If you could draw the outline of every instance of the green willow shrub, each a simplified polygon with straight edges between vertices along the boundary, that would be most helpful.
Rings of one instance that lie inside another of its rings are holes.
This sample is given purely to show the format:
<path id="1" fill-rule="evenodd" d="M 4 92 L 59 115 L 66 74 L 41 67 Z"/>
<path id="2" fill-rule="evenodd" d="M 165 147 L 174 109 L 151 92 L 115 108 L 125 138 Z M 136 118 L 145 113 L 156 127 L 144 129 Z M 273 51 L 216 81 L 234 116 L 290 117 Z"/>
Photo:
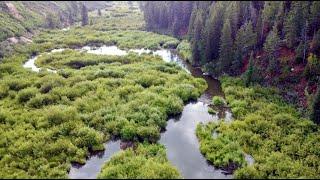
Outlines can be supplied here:
<path id="1" fill-rule="evenodd" d="M 163 44 L 164 49 L 165 48 L 174 49 L 178 46 L 179 42 L 178 40 L 172 40 L 174 41 L 169 41 Z"/>
<path id="2" fill-rule="evenodd" d="M 165 149 L 163 145 L 155 144 L 139 144 L 137 148 L 135 149 L 130 148 L 115 155 L 105 164 L 98 176 L 99 179 L 113 178 L 118 179 L 118 178 L 129 179 L 174 179 L 181 178 L 177 169 L 170 165 L 166 157 Z"/>
<path id="3" fill-rule="evenodd" d="M 51 106 L 47 108 L 45 113 L 46 115 L 46 117 L 50 125 L 56 125 L 69 121 L 77 120 L 80 117 L 77 117 L 76 109 L 70 107 L 70 108 L 63 106 L 60 105 L 56 106 Z"/>
<path id="4" fill-rule="evenodd" d="M 216 129 L 218 125 L 214 123 L 210 123 L 206 125 L 200 124 L 199 124 L 196 129 L 196 134 L 200 142 L 200 149 L 201 153 L 205 155 L 205 157 L 217 167 L 223 168 L 227 167 L 232 164 L 232 163 L 238 165 L 236 166 L 241 166 L 245 165 L 244 156 L 239 144 L 238 143 L 233 141 L 230 137 L 218 135 L 217 139 L 213 137 L 213 132 L 218 130 Z"/>
<path id="5" fill-rule="evenodd" d="M 38 93 L 38 89 L 33 87 L 29 88 L 27 88 L 20 91 L 19 92 L 17 96 L 18 101 L 21 103 L 22 103 L 26 102 L 32 98 Z"/>
<path id="6" fill-rule="evenodd" d="M 8 86 L 10 90 L 17 91 L 18 91 L 25 88 L 29 85 L 29 82 L 28 81 L 24 81 L 21 79 L 13 79 L 9 80 L 8 78 L 7 82 L 7 86 Z"/>
<path id="7" fill-rule="evenodd" d="M 212 99 L 212 101 L 213 105 L 217 106 L 221 106 L 225 104 L 224 99 L 222 97 L 218 96 L 214 96 Z"/>
<path id="8" fill-rule="evenodd" d="M 190 63 L 192 63 L 191 61 L 191 57 L 192 55 L 190 43 L 186 40 L 184 40 L 177 46 L 177 50 L 180 55 Z"/>
<path id="9" fill-rule="evenodd" d="M 1 85 L 0 88 L 0 99 L 6 97 L 8 95 L 9 87 L 4 85 Z"/>
<path id="10" fill-rule="evenodd" d="M 208 110 L 209 114 L 214 114 L 212 115 L 217 114 L 217 110 L 216 112 L 213 108 L 209 107 L 208 106 Z"/>

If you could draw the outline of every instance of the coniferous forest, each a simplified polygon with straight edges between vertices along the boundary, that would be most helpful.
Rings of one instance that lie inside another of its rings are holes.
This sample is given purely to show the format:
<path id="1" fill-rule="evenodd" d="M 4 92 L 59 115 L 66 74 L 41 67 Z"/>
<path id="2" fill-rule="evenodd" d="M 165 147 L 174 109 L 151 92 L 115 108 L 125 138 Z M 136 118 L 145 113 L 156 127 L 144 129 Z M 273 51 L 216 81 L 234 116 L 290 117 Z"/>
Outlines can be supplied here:
<path id="1" fill-rule="evenodd" d="M 287 100 L 302 107 L 307 107 L 309 95 L 315 94 L 319 80 L 319 61 L 320 13 L 320 3 L 316 1 L 288 1 L 266 2 L 261 1 L 227 2 L 208 2 L 210 1 L 196 2 L 187 1 L 185 2 L 148 2 L 142 3 L 141 7 L 144 12 L 147 29 L 157 32 L 165 32 L 173 35 L 176 37 L 186 39 L 190 42 L 190 48 L 193 54 L 188 56 L 188 60 L 193 64 L 201 67 L 207 72 L 215 76 L 226 74 L 234 76 L 238 76 L 244 74 L 250 62 L 250 56 L 253 52 L 253 65 L 255 72 L 250 80 L 261 84 L 278 86 L 282 90 Z"/>
<path id="2" fill-rule="evenodd" d="M 320 3 L 315 1 L 22 1 L 0 1 L 0 178 L 7 179 L 53 178 L 126 179 L 217 179 L 247 179 L 320 178 Z"/>

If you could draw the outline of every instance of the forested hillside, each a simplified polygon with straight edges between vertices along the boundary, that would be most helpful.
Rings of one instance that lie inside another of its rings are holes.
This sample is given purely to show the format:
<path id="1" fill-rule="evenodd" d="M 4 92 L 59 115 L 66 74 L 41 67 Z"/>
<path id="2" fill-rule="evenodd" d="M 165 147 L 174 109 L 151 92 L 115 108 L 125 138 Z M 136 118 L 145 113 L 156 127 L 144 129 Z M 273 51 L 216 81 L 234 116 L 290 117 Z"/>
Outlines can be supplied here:
<path id="1" fill-rule="evenodd" d="M 42 28 L 50 29 L 66 27 L 72 25 L 77 22 L 81 20 L 81 12 L 83 4 L 90 11 L 103 8 L 107 6 L 109 2 L 103 1 L 104 2 L 96 1 L 35 1 L 0 1 L 0 58 L 4 56 L 4 54 L 12 52 L 12 44 L 21 43 L 29 43 L 32 36 Z"/>
<path id="2" fill-rule="evenodd" d="M 233 1 L 201 2 L 143 2 L 140 5 L 143 10 L 148 29 L 158 31 L 159 27 L 165 32 L 170 33 L 178 37 L 183 37 L 187 36 L 190 43 L 190 47 L 193 55 L 189 58 L 194 65 L 200 65 L 206 71 L 215 77 L 222 74 L 237 75 L 248 74 L 244 72 L 248 69 L 250 55 L 252 54 L 251 75 L 250 81 L 268 85 L 274 85 L 283 90 L 282 94 L 287 100 L 304 108 L 311 104 L 310 100 L 315 93 L 320 73 L 320 64 L 319 60 L 320 50 L 320 3 L 317 1 L 279 1 L 275 2 L 259 1 L 247 1 L 239 2 Z"/>
<path id="3" fill-rule="evenodd" d="M 55 23 L 59 26 L 65 26 L 70 24 L 68 14 L 68 8 L 76 10 L 78 3 L 76 2 L 73 3 L 69 2 L 56 2 L 52 1 L 48 2 L 11 2 L 1 1 L 0 4 L 0 24 L 1 22 L 0 31 L 0 42 L 10 37 L 19 36 L 27 32 L 29 32 L 41 26 L 43 27 L 48 26 L 46 21 L 46 17 L 49 18 L 49 16 L 54 19 Z M 75 12 L 73 14 L 74 18 L 76 18 Z"/>

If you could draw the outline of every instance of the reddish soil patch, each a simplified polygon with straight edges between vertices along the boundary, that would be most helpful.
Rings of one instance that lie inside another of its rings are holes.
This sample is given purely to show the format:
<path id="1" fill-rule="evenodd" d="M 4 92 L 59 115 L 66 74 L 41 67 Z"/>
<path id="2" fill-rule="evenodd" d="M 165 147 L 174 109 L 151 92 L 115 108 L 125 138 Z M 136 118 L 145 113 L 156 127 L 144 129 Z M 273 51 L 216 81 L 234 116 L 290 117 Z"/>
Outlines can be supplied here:
<path id="1" fill-rule="evenodd" d="M 6 4 L 7 8 L 8 9 L 10 14 L 17 19 L 22 20 L 23 18 L 19 13 L 15 6 L 11 3 L 9 2 L 4 3 Z"/>

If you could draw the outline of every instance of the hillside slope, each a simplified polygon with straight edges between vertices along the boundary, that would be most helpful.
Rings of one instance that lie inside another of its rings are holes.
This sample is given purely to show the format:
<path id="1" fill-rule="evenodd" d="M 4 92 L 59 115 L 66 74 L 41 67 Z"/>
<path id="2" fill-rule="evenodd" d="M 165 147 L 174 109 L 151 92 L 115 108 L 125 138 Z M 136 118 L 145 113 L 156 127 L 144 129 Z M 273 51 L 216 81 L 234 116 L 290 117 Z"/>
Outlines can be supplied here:
<path id="1" fill-rule="evenodd" d="M 46 27 L 47 23 L 46 19 L 48 16 L 52 16 L 54 20 L 57 27 L 62 27 L 70 25 L 71 18 L 75 21 L 80 19 L 80 7 L 81 3 L 83 3 L 87 6 L 89 10 L 94 10 L 99 8 L 103 8 L 108 3 L 104 2 L 87 1 L 81 2 L 75 1 L 74 2 L 70 1 L 17 1 L 19 2 L 0 1 L 0 41 L 4 41 L 8 38 L 15 36 L 20 36 L 28 32 L 31 32 L 36 29 L 40 27 Z"/>

